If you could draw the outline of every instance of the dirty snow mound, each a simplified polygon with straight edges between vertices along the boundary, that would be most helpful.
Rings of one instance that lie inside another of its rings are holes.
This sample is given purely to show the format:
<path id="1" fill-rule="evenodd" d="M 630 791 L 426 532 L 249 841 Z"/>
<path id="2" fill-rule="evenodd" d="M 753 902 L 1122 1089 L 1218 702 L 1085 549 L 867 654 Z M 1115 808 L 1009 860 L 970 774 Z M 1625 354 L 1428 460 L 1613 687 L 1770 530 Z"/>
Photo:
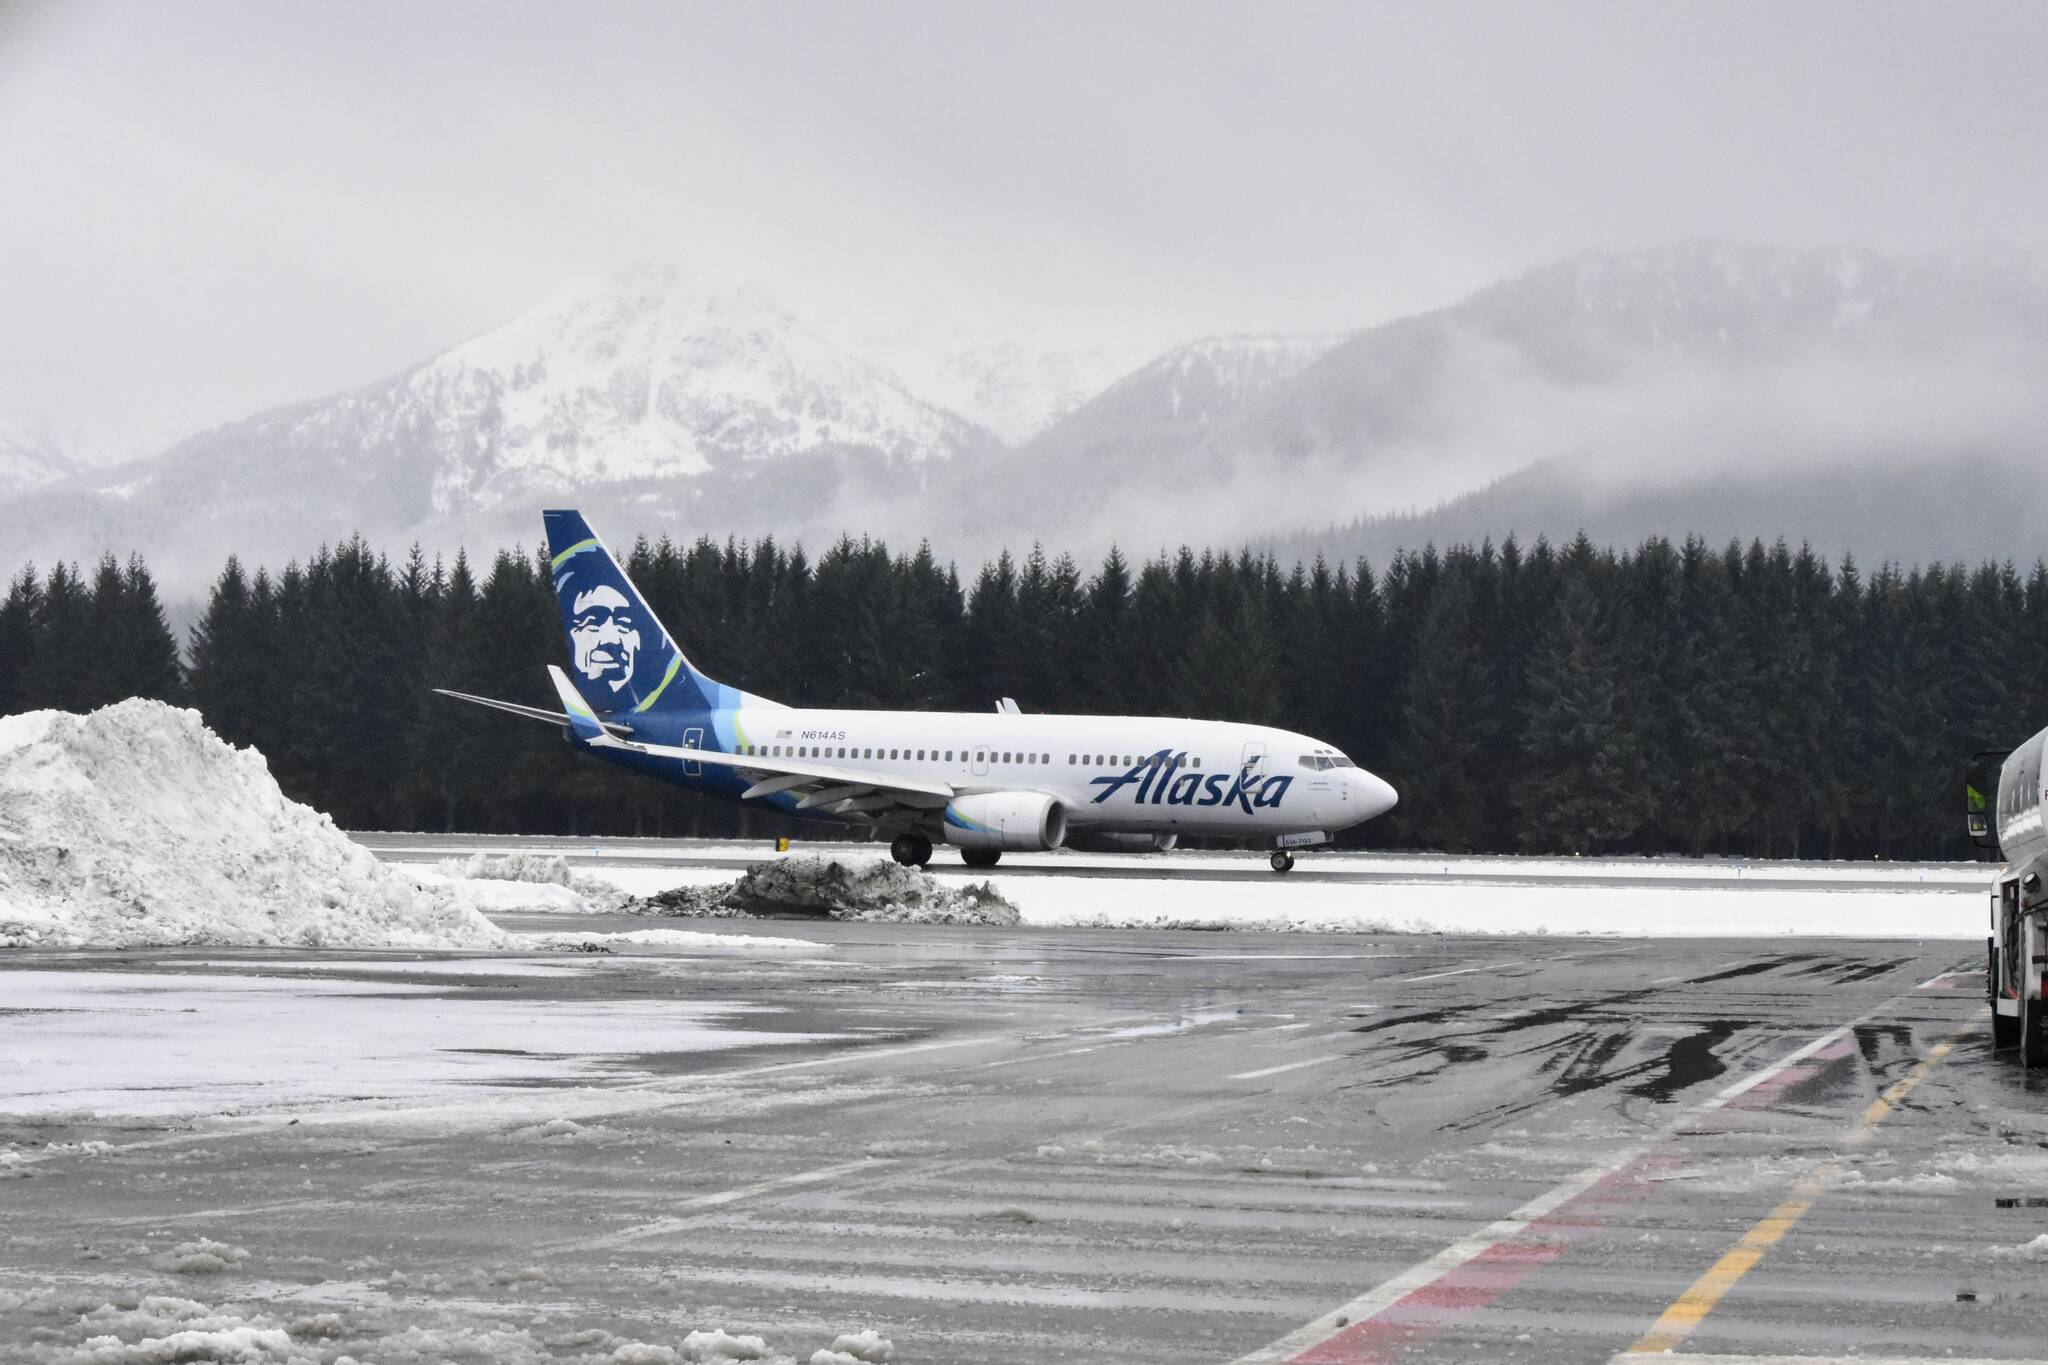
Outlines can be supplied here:
<path id="1" fill-rule="evenodd" d="M 957 888 L 945 885 L 921 869 L 905 867 L 885 858 L 854 861 L 819 857 L 796 857 L 759 864 L 728 887 L 682 887 L 631 903 L 627 908 L 637 913 L 720 918 L 737 914 L 772 915 L 807 915 L 849 920 L 1014 926 L 1021 920 L 1016 906 L 997 892 L 991 882 L 969 883 Z"/>
<path id="2" fill-rule="evenodd" d="M 448 877 L 459 879 L 555 886 L 567 889 L 586 902 L 581 908 L 588 911 L 609 913 L 621 910 L 629 898 L 613 884 L 601 878 L 574 871 L 565 856 L 529 853 L 490 854 L 478 852 L 465 859 L 444 859 L 438 865 L 438 871 Z"/>
<path id="3" fill-rule="evenodd" d="M 317 947 L 502 948 L 511 940 L 484 917 L 459 885 L 423 886 L 346 838 L 327 816 L 284 797 L 258 751 L 231 747 L 210 732 L 196 712 L 133 698 L 84 715 L 44 710 L 0 719 L 0 947 L 108 945 L 239 944 Z"/>

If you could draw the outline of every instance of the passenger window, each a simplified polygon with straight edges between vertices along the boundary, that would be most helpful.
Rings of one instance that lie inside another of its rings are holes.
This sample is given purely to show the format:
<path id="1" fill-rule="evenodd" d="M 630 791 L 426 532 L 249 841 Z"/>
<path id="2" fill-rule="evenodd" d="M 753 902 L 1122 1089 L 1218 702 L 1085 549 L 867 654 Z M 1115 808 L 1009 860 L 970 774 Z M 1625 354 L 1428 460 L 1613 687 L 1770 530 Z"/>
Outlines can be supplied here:
<path id="1" fill-rule="evenodd" d="M 1200 769 L 1202 765 L 1202 762 L 1199 756 L 1195 756 L 1192 761 L 1192 766 L 1196 769 Z"/>

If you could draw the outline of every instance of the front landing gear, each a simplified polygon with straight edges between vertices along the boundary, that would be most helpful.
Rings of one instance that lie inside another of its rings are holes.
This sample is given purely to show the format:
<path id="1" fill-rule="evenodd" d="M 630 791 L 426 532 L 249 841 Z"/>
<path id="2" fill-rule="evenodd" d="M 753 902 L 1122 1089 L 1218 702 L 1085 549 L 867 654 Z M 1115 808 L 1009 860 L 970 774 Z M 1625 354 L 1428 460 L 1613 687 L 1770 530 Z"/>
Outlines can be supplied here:
<path id="1" fill-rule="evenodd" d="M 933 846 L 930 840 L 921 834 L 907 833 L 897 836 L 891 843 L 891 854 L 895 861 L 902 865 L 922 868 L 928 863 L 933 853 Z"/>
<path id="2" fill-rule="evenodd" d="M 1288 872 L 1294 867 L 1294 855 L 1290 850 L 1280 849 L 1272 853 L 1269 860 L 1272 870 L 1276 873 L 1283 874 Z"/>

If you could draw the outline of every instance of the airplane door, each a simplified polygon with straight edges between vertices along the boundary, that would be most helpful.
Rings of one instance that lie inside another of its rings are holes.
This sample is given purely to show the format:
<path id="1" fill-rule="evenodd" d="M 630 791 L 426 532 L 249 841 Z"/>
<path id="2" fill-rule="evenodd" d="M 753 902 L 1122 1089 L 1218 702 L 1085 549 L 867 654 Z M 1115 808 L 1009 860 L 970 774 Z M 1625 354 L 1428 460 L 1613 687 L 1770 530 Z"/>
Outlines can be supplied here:
<path id="1" fill-rule="evenodd" d="M 972 763 L 971 772 L 978 776 L 985 776 L 989 773 L 990 752 L 986 747 L 976 746 L 972 753 Z"/>
<path id="2" fill-rule="evenodd" d="M 702 748 L 703 732 L 702 728 L 693 728 L 685 731 L 681 748 L 690 749 Z M 685 759 L 684 764 L 685 775 L 693 778 L 702 776 L 700 762 Z"/>
<path id="3" fill-rule="evenodd" d="M 1265 771 L 1266 745 L 1264 741 L 1255 740 L 1247 743 L 1244 748 L 1240 763 L 1241 770 L 1249 776 L 1263 776 Z"/>

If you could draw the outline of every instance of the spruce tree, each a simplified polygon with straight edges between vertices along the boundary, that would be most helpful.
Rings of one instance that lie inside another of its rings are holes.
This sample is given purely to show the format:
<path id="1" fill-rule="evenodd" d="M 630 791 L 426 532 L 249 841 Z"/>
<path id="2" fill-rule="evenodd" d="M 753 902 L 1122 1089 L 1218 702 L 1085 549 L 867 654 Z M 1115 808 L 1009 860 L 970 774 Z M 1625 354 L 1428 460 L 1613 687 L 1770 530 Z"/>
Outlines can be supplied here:
<path id="1" fill-rule="evenodd" d="M 32 564 L 22 568 L 11 582 L 4 602 L 0 602 L 0 715 L 17 713 L 31 708 L 37 657 L 40 650 L 39 625 L 43 615 L 42 604 L 43 591 Z"/>
<path id="2" fill-rule="evenodd" d="M 231 554 L 212 589 L 205 613 L 191 632 L 189 686 L 192 700 L 217 735 L 238 746 L 258 743 L 267 702 L 262 692 L 266 674 L 259 640 L 255 606 L 239 559 Z"/>
<path id="3" fill-rule="evenodd" d="M 1405 722 L 1396 761 L 1407 835 L 1422 846 L 1454 852 L 1474 851 L 1496 836 L 1485 827 L 1487 807 L 1485 784 L 1496 779 L 1497 752 L 1485 742 L 1481 715 L 1491 703 L 1488 693 L 1489 672 L 1483 646 L 1474 629 L 1471 583 L 1464 575 L 1445 576 L 1424 614 L 1412 651 L 1413 667 L 1405 688 L 1402 717 Z"/>
<path id="4" fill-rule="evenodd" d="M 1533 660 L 1519 747 L 1522 761 L 1519 840 L 1525 851 L 1589 853 L 1608 850 L 1631 837 L 1643 821 L 1644 809 L 1637 798 L 1642 774 L 1641 738 L 1634 719 L 1624 710 L 1627 694 L 1608 630 L 1588 574 L 1568 571 L 1559 602 Z"/>
<path id="5" fill-rule="evenodd" d="M 93 680 L 98 668 L 98 646 L 92 634 L 91 597 L 76 567 L 59 561 L 51 570 L 36 607 L 33 630 L 38 644 L 24 674 L 24 709 L 89 710 L 93 704 Z"/>

